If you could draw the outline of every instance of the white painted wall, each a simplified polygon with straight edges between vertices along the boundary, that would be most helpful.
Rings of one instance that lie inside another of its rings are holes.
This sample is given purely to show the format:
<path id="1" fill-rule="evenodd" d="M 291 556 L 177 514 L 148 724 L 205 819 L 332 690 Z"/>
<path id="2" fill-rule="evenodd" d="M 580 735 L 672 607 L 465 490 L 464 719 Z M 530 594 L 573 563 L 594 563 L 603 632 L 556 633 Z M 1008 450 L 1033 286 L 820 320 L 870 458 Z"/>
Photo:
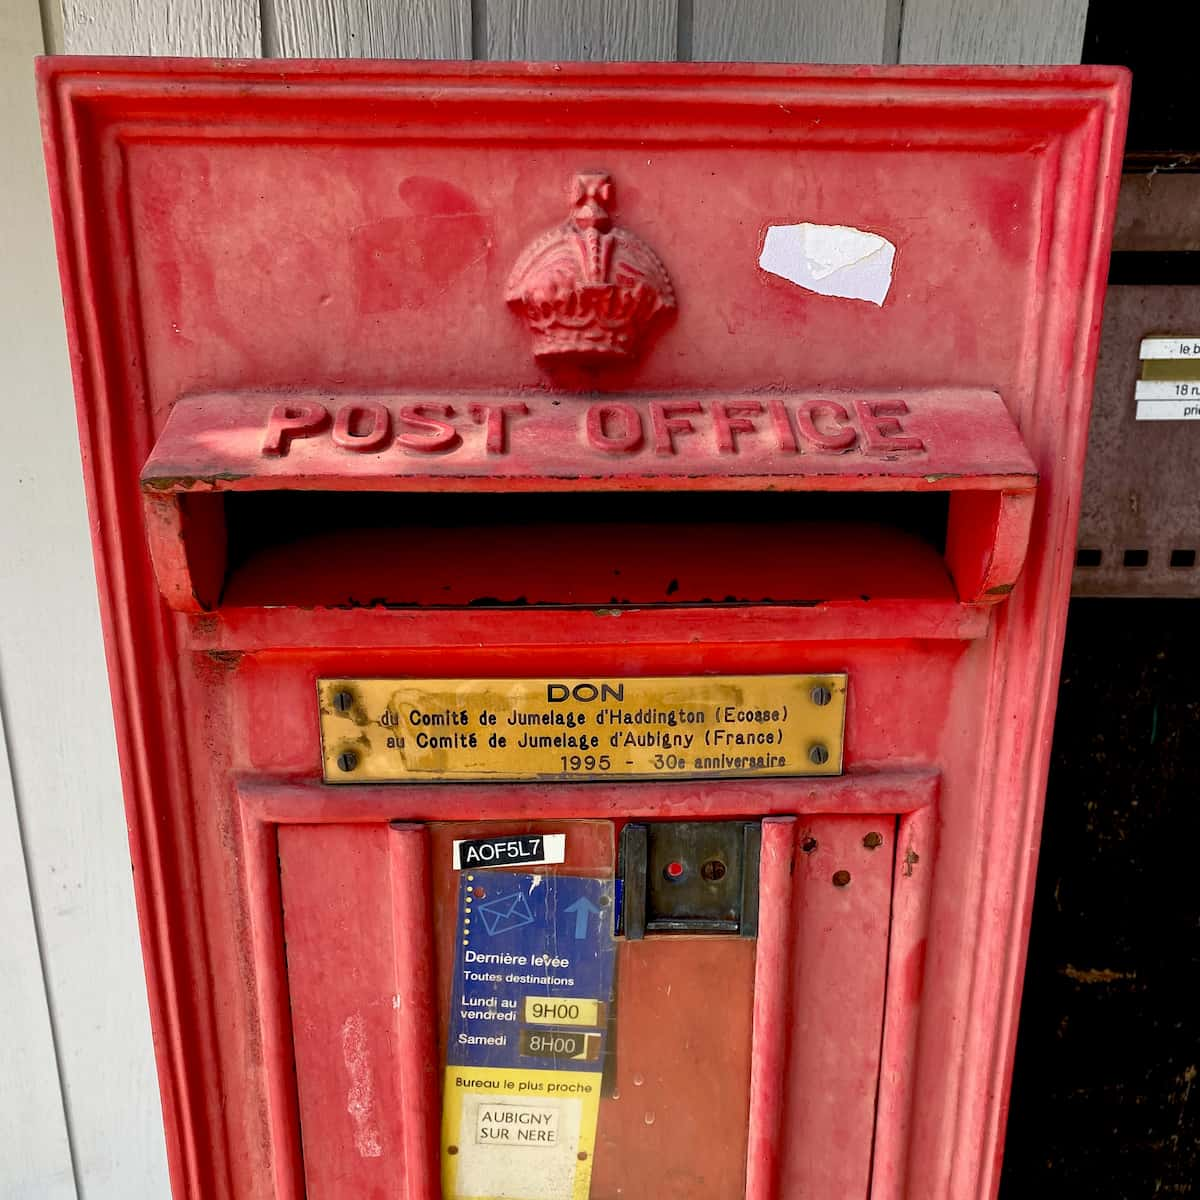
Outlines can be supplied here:
<path id="1" fill-rule="evenodd" d="M 33 90 L 32 59 L 48 34 L 53 48 L 76 53 L 338 56 L 779 59 L 837 62 L 1072 62 L 1079 58 L 1087 0 L 604 0 L 139 0 L 42 0 L 0 0 L 0 363 L 4 364 L 0 397 L 0 1200 L 165 1200 L 169 1193 L 106 684 Z"/>

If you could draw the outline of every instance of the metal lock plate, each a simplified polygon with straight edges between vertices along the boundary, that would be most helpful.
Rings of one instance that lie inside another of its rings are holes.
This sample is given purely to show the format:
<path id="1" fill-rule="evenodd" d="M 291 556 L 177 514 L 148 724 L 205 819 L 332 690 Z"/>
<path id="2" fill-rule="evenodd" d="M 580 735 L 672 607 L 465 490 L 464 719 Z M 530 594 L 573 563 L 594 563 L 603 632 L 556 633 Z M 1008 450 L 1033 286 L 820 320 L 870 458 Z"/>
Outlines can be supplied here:
<path id="1" fill-rule="evenodd" d="M 730 821 L 631 823 L 622 829 L 618 872 L 622 881 L 621 929 L 627 939 L 637 940 L 647 935 L 676 933 L 731 934 L 743 937 L 756 937 L 758 917 L 758 873 L 761 830 L 758 822 Z"/>

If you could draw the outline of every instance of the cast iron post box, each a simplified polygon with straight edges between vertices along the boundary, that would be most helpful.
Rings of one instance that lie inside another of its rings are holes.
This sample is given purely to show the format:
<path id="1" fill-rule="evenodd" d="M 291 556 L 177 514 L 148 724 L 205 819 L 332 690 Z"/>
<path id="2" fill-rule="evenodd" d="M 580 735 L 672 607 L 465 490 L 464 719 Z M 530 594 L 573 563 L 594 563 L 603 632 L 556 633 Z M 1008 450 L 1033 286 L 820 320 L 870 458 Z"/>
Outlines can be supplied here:
<path id="1" fill-rule="evenodd" d="M 984 1198 L 996 1183 L 1125 100 L 1124 76 L 1105 69 L 1029 70 L 167 62 L 51 59 L 40 66 L 47 148 L 175 1196 L 195 1200 L 484 1200 Z"/>

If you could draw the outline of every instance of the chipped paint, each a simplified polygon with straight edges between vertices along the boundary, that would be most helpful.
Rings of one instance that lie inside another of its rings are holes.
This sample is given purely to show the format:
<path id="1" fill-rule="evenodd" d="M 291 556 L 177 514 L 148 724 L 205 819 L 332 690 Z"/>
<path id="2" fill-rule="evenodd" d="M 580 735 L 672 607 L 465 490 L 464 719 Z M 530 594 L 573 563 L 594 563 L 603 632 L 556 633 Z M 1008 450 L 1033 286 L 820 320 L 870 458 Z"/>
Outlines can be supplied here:
<path id="1" fill-rule="evenodd" d="M 364 1158 L 382 1157 L 382 1147 L 379 1130 L 374 1114 L 375 1102 L 374 1082 L 364 1020 L 361 1013 L 354 1013 L 344 1023 L 341 1030 L 343 1058 L 350 1084 L 347 1095 L 347 1111 L 354 1124 L 354 1140 L 358 1154 Z"/>

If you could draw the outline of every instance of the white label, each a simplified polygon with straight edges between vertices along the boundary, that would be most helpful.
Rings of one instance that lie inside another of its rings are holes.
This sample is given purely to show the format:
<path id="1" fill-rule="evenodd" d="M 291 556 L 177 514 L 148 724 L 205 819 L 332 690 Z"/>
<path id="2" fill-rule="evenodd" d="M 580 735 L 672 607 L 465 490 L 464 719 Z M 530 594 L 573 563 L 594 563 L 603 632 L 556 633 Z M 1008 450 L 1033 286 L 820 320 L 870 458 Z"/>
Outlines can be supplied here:
<path id="1" fill-rule="evenodd" d="M 517 865 L 562 864 L 565 860 L 565 834 L 523 834 L 500 837 L 454 840 L 453 845 L 453 869 L 458 870 Z"/>
<path id="2" fill-rule="evenodd" d="M 1200 420 L 1200 381 L 1174 380 L 1140 380 L 1135 384 L 1136 420 Z"/>
<path id="3" fill-rule="evenodd" d="M 1141 340 L 1139 357 L 1142 359 L 1171 360 L 1194 358 L 1200 361 L 1200 337 L 1148 337 Z"/>
<path id="4" fill-rule="evenodd" d="M 1139 400 L 1136 406 L 1136 419 L 1140 421 L 1171 420 L 1200 420 L 1200 400 Z"/>
<path id="5" fill-rule="evenodd" d="M 1155 400 L 1200 401 L 1200 379 L 1195 380 L 1137 380 L 1134 399 L 1141 400 Z"/>
<path id="6" fill-rule="evenodd" d="M 558 1145 L 560 1113 L 558 1106 L 500 1103 L 480 1104 L 477 1114 L 476 1140 L 479 1145 L 500 1145 L 508 1147 L 546 1148 Z"/>

